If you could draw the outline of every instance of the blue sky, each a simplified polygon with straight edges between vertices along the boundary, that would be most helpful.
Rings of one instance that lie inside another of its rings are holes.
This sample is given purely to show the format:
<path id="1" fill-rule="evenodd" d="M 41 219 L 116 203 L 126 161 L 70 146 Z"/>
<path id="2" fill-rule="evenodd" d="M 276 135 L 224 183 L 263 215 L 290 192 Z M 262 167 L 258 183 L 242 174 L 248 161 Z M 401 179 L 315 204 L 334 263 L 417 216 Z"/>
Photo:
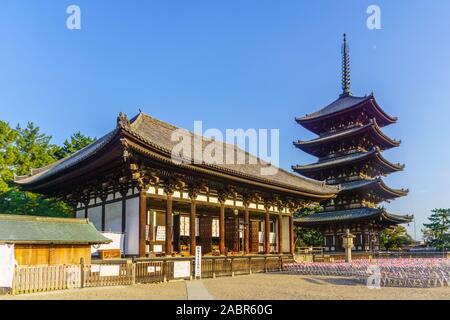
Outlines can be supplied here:
<path id="1" fill-rule="evenodd" d="M 335 99 L 340 92 L 340 47 L 343 32 L 347 32 L 350 45 L 352 92 L 358 96 L 373 91 L 386 112 L 399 118 L 398 123 L 383 130 L 392 137 L 403 141 L 401 147 L 386 152 L 385 156 L 392 161 L 406 164 L 406 171 L 392 175 L 385 179 L 390 186 L 410 188 L 410 195 L 385 206 L 393 212 L 414 214 L 417 219 L 417 235 L 431 208 L 450 207 L 450 142 L 450 42 L 450 1 L 299 1 L 236 0 L 200 1 L 118 1 L 104 0 L 14 1 L 3 1 L 0 16 L 0 119 L 8 121 L 13 125 L 33 121 L 60 143 L 71 134 L 79 130 L 88 135 L 99 137 L 113 128 L 118 111 L 126 112 L 131 117 L 141 109 L 150 115 L 192 130 L 194 120 L 202 120 L 205 128 L 280 128 L 280 166 L 289 169 L 291 165 L 312 162 L 313 158 L 294 148 L 291 141 L 314 137 L 294 122 L 294 117 L 314 111 Z M 72 4 L 80 5 L 82 13 L 82 30 L 66 29 L 66 8 Z M 373 3 L 381 7 L 382 30 L 369 30 L 366 26 L 366 8 Z"/>

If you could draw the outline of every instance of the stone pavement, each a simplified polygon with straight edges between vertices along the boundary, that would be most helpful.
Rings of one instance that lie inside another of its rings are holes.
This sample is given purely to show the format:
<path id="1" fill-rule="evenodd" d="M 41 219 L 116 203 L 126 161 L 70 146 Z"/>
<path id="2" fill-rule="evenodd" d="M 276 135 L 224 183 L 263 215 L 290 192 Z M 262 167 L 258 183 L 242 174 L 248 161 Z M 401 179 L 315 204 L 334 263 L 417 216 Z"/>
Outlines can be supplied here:
<path id="1" fill-rule="evenodd" d="M 191 281 L 186 281 L 186 286 L 187 296 L 188 300 L 214 300 L 213 296 L 210 294 L 206 288 L 201 280 L 195 280 Z"/>

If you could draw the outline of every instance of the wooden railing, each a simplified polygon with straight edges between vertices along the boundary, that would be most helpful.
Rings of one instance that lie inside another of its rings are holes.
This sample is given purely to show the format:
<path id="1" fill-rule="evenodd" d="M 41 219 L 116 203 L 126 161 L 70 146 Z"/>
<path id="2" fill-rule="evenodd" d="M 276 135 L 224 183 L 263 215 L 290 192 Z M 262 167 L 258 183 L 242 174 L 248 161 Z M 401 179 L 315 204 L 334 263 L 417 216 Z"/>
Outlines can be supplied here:
<path id="1" fill-rule="evenodd" d="M 194 277 L 194 268 L 195 260 L 191 257 L 167 257 L 165 258 L 143 258 L 94 261 L 90 264 L 66 265 L 49 266 L 45 265 L 28 267 L 24 266 L 17 267 L 15 271 L 12 292 L 14 294 L 18 294 L 77 288 L 126 285 L 131 285 L 137 283 L 149 283 L 169 281 L 175 279 L 174 270 L 174 264 L 178 261 L 186 261 L 190 263 L 190 275 L 183 279 L 190 279 Z M 283 270 L 283 256 L 252 256 L 248 257 L 202 257 L 202 278 L 208 278 L 241 275 L 262 272 L 274 272 Z"/>

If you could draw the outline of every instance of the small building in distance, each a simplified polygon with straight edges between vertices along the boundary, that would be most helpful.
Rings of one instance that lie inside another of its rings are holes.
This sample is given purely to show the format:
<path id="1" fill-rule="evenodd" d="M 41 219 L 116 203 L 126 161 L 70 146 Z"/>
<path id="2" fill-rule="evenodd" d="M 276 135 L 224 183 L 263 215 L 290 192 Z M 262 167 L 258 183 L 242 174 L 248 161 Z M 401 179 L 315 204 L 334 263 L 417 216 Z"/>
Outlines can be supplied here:
<path id="1" fill-rule="evenodd" d="M 320 110 L 296 119 L 301 126 L 318 135 L 317 138 L 307 141 L 298 141 L 293 144 L 301 150 L 318 158 L 317 162 L 311 164 L 293 166 L 293 170 L 300 174 L 313 179 L 323 181 L 330 185 L 341 186 L 337 197 L 323 201 L 324 211 L 309 216 L 297 218 L 295 223 L 301 227 L 320 230 L 324 237 L 325 251 L 343 251 L 342 236 L 348 229 L 356 235 L 354 250 L 360 251 L 379 250 L 379 232 L 392 225 L 412 222 L 412 217 L 388 213 L 380 204 L 407 195 L 408 190 L 391 188 L 385 184 L 381 177 L 404 169 L 404 165 L 391 163 L 381 155 L 383 151 L 399 146 L 400 142 L 389 137 L 381 131 L 382 127 L 396 123 L 397 119 L 384 112 L 377 102 L 373 94 L 360 97 L 353 96 L 350 91 L 350 74 L 348 48 L 344 34 L 342 77 L 342 93 L 339 98 Z"/>
<path id="2" fill-rule="evenodd" d="M 46 265 L 79 264 L 82 257 L 86 263 L 91 263 L 91 245 L 107 243 L 112 241 L 100 234 L 89 220 L 85 219 L 59 218 L 15 215 L 6 215 L 0 214 L 0 244 L 14 244 L 14 254 L 18 265 Z"/>

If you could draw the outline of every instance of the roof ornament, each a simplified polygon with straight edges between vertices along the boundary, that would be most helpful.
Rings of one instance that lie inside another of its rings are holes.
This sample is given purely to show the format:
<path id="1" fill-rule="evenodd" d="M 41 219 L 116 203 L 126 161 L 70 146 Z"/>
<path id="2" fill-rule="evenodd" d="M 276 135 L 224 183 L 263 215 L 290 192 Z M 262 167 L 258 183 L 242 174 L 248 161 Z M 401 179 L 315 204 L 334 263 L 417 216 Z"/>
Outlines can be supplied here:
<path id="1" fill-rule="evenodd" d="M 342 53 L 342 87 L 343 93 L 339 96 L 342 97 L 351 96 L 352 95 L 350 91 L 350 66 L 349 53 L 349 49 L 346 38 L 346 34 L 344 32 L 343 36 Z"/>
<path id="2" fill-rule="evenodd" d="M 122 128 L 129 127 L 130 125 L 130 121 L 128 119 L 126 114 L 121 112 L 120 112 L 117 118 L 117 128 Z"/>

